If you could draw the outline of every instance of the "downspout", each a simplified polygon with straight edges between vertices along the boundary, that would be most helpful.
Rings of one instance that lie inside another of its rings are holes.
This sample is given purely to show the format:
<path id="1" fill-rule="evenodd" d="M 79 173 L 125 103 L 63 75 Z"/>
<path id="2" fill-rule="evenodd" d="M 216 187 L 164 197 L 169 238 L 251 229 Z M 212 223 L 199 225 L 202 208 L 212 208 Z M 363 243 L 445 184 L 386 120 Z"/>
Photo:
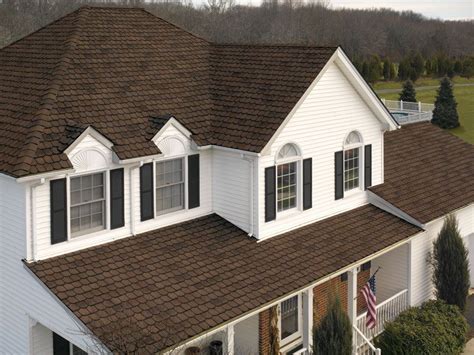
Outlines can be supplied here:
<path id="1" fill-rule="evenodd" d="M 134 205 L 133 200 L 133 178 L 132 180 L 133 174 L 133 170 L 134 170 L 143 166 L 144 162 L 142 161 L 141 160 L 138 164 L 130 166 L 129 171 L 129 193 L 130 199 L 129 206 L 130 217 L 129 215 L 130 221 L 130 227 L 131 233 L 134 237 L 136 235 L 135 230 L 134 216 L 134 212 L 133 205 Z"/>
<path id="2" fill-rule="evenodd" d="M 247 161 L 249 163 L 250 171 L 250 210 L 249 227 L 249 231 L 248 236 L 253 238 L 254 234 L 254 159 L 248 157 L 243 154 L 241 156 L 243 160 Z"/>
<path id="3" fill-rule="evenodd" d="M 43 185 L 45 182 L 45 178 L 40 178 L 37 182 L 30 185 L 30 256 L 32 260 L 36 260 L 36 196 L 35 192 L 37 187 Z"/>

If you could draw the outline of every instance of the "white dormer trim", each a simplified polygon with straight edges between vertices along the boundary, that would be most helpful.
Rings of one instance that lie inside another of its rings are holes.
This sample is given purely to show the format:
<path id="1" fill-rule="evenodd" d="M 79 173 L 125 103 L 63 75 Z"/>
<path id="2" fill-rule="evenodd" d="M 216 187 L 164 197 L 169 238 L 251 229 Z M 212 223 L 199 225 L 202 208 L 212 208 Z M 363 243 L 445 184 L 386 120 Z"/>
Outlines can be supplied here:
<path id="1" fill-rule="evenodd" d="M 103 145 L 109 149 L 113 148 L 113 143 L 103 135 L 92 127 L 93 126 L 88 126 L 80 135 L 80 136 L 75 139 L 74 142 L 69 145 L 64 151 L 65 154 L 69 157 L 71 153 L 87 136 L 91 136 Z"/>
<path id="2" fill-rule="evenodd" d="M 175 117 L 171 117 L 166 123 L 155 135 L 152 139 L 153 142 L 157 143 L 162 134 L 171 126 L 172 126 L 178 130 L 178 131 L 189 139 L 190 139 L 192 133 L 178 121 Z"/>
<path id="3" fill-rule="evenodd" d="M 378 98 L 374 92 L 353 65 L 341 48 L 339 47 L 334 53 L 296 104 L 262 150 L 260 154 L 265 155 L 270 154 L 272 145 L 280 134 L 315 87 L 330 66 L 335 63 L 354 88 L 377 118 L 383 125 L 383 129 L 388 130 L 394 130 L 400 128 L 389 112 Z"/>

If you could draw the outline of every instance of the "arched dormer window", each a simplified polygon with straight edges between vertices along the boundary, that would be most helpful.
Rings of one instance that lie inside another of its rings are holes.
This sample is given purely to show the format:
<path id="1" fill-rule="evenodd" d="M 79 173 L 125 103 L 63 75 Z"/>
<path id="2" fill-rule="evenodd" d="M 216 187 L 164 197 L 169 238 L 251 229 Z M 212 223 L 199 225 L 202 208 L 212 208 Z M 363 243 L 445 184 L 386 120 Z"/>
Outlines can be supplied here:
<path id="1" fill-rule="evenodd" d="M 349 191 L 360 187 L 361 175 L 361 149 L 363 145 L 363 141 L 361 136 L 357 131 L 353 131 L 349 133 L 344 142 L 344 191 Z"/>
<path id="2" fill-rule="evenodd" d="M 278 151 L 277 158 L 277 167 L 276 172 L 277 176 L 277 212 L 281 212 L 292 209 L 297 207 L 298 203 L 298 177 L 299 173 L 301 156 L 298 148 L 295 144 L 287 143 Z"/>

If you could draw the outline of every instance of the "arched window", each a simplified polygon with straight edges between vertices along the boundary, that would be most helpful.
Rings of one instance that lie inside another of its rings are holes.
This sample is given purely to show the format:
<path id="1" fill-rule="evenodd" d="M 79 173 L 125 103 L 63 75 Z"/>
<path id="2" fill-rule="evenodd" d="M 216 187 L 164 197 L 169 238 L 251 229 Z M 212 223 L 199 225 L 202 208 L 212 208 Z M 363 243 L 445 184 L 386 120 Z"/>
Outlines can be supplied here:
<path id="1" fill-rule="evenodd" d="M 353 131 L 348 134 L 345 140 L 344 145 L 344 191 L 349 191 L 360 187 L 361 173 L 361 168 L 360 170 L 361 162 L 361 148 L 363 143 L 361 135 L 357 131 Z"/>
<path id="2" fill-rule="evenodd" d="M 277 211 L 281 212 L 298 207 L 297 206 L 298 182 L 298 173 L 300 156 L 298 148 L 294 144 L 288 143 L 283 146 L 279 151 L 277 155 L 277 163 L 280 162 L 277 166 Z"/>
<path id="3" fill-rule="evenodd" d="M 289 144 L 285 144 L 279 151 L 277 158 L 277 160 L 281 160 L 293 157 L 297 157 L 299 155 L 297 147 L 294 144 L 288 143 Z"/>

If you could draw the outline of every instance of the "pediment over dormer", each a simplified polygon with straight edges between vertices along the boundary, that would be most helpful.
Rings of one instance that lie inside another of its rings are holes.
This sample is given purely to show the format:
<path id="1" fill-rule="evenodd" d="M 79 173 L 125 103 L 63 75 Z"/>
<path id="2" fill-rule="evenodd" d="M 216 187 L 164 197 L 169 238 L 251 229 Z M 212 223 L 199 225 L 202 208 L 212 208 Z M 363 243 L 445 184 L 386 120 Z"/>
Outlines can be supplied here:
<path id="1" fill-rule="evenodd" d="M 165 158 L 168 157 L 179 156 L 187 154 L 192 150 L 191 140 L 191 132 L 180 123 L 174 117 L 170 116 L 169 118 L 163 119 L 163 124 L 159 131 L 155 135 L 152 139 L 159 149 Z"/>
<path id="2" fill-rule="evenodd" d="M 80 135 L 64 152 L 68 157 L 73 166 L 75 172 L 81 172 L 92 171 L 109 168 L 113 163 L 113 150 L 112 152 L 113 143 L 99 132 L 89 125 Z"/>

